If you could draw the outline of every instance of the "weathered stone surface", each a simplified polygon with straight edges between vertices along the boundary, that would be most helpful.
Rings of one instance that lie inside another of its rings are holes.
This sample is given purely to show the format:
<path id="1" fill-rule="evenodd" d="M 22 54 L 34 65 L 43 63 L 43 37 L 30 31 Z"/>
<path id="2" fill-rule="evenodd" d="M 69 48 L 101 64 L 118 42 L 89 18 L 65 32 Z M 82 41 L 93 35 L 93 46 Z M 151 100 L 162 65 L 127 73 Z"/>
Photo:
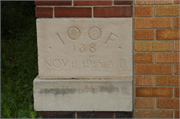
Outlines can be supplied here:
<path id="1" fill-rule="evenodd" d="M 61 19 L 37 19 L 37 32 L 38 52 L 38 56 L 39 74 L 40 78 L 116 78 L 132 76 L 132 18 L 98 18 L 90 19 L 86 18 L 72 19 L 63 18 Z"/>
<path id="2" fill-rule="evenodd" d="M 95 80 L 89 79 L 91 80 L 85 79 L 71 79 L 65 80 L 63 79 L 59 80 L 55 79 L 53 80 L 49 79 L 46 80 L 40 79 L 37 77 L 34 81 L 34 107 L 36 111 L 132 111 L 132 79 L 127 80 L 127 79 L 123 80 L 115 79 L 108 80 L 110 79 L 93 79 Z"/>

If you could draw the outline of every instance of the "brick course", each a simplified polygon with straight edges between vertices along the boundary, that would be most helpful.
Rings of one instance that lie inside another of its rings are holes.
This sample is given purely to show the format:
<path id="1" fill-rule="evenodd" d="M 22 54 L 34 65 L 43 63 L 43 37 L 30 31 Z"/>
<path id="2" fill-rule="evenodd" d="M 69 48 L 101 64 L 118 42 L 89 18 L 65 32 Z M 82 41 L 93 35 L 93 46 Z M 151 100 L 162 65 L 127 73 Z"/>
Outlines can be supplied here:
<path id="1" fill-rule="evenodd" d="M 35 1 L 35 5 L 71 5 L 72 3 L 72 1 L 70 0 L 61 0 L 59 1 Z"/>
<path id="2" fill-rule="evenodd" d="M 150 42 L 135 42 L 135 51 L 172 51 L 172 42 L 170 41 L 154 41 Z"/>
<path id="3" fill-rule="evenodd" d="M 157 99 L 157 108 L 168 109 L 179 109 L 179 99 Z"/>
<path id="4" fill-rule="evenodd" d="M 179 86 L 179 79 L 180 77 L 178 76 L 156 76 L 155 80 L 156 78 L 156 85 L 159 86 Z"/>
<path id="5" fill-rule="evenodd" d="M 153 63 L 153 59 L 154 61 L 153 57 L 153 53 L 136 53 L 135 56 L 135 62 L 138 63 Z"/>
<path id="6" fill-rule="evenodd" d="M 154 40 L 154 30 L 136 30 L 135 33 L 135 40 Z"/>
<path id="7" fill-rule="evenodd" d="M 132 4 L 132 0 L 114 0 L 114 5 L 131 5 Z"/>
<path id="8" fill-rule="evenodd" d="M 171 110 L 136 110 L 136 118 L 173 118 L 173 111 Z"/>
<path id="9" fill-rule="evenodd" d="M 155 6 L 155 16 L 179 16 L 179 5 L 173 5 L 171 6 Z"/>
<path id="10" fill-rule="evenodd" d="M 156 39 L 161 40 L 178 40 L 180 38 L 179 34 L 180 35 L 179 33 L 180 31 L 179 29 L 170 29 L 166 30 L 157 30 L 156 33 Z"/>
<path id="11" fill-rule="evenodd" d="M 174 97 L 179 97 L 179 88 L 175 88 L 174 91 Z M 178 83 L 178 85 L 179 85 L 179 84 Z"/>
<path id="12" fill-rule="evenodd" d="M 178 4 L 180 3 L 180 1 L 179 0 L 175 0 L 175 3 Z"/>
<path id="13" fill-rule="evenodd" d="M 91 8 L 83 8 L 79 7 L 71 8 L 67 7 L 69 8 L 63 7 L 56 7 L 55 10 L 55 17 L 91 17 L 92 16 L 91 12 Z"/>
<path id="14" fill-rule="evenodd" d="M 94 7 L 94 17 L 132 17 L 132 6 L 121 6 L 119 7 Z"/>
<path id="15" fill-rule="evenodd" d="M 146 5 L 159 4 L 172 4 L 173 2 L 173 0 L 135 0 L 135 4 L 138 5 Z"/>
<path id="16" fill-rule="evenodd" d="M 156 64 L 136 64 L 136 74 L 172 74 L 172 65 L 168 65 Z"/>
<path id="17" fill-rule="evenodd" d="M 39 111 L 39 116 L 42 116 L 42 118 L 75 118 L 75 113 L 73 112 L 68 112 L 54 111 Z"/>
<path id="18" fill-rule="evenodd" d="M 179 17 L 178 18 L 174 18 L 174 28 L 179 28 L 180 27 L 179 20 L 180 20 Z"/>
<path id="19" fill-rule="evenodd" d="M 140 98 L 139 100 L 139 98 L 135 100 L 135 107 L 138 108 L 154 108 L 154 99 L 148 99 Z"/>
<path id="20" fill-rule="evenodd" d="M 156 62 L 159 63 L 179 63 L 180 61 L 179 57 L 179 53 L 156 53 Z"/>
<path id="21" fill-rule="evenodd" d="M 151 6 L 149 7 L 135 7 L 135 16 L 138 17 L 148 17 L 153 16 L 153 7 Z"/>
<path id="22" fill-rule="evenodd" d="M 139 86 L 153 86 L 154 83 L 153 76 L 136 76 L 136 85 Z"/>
<path id="23" fill-rule="evenodd" d="M 35 10 L 35 16 L 38 17 L 51 18 L 53 17 L 53 8 L 47 7 L 36 7 Z"/>
<path id="24" fill-rule="evenodd" d="M 77 6 L 83 6 L 96 5 L 112 5 L 112 0 L 74 0 L 74 5 Z"/>
<path id="25" fill-rule="evenodd" d="M 179 114 L 180 112 L 176 110 L 175 113 L 175 118 L 180 118 Z"/>
<path id="26" fill-rule="evenodd" d="M 179 64 L 175 64 L 174 67 L 174 74 L 180 74 L 180 65 Z"/>
<path id="27" fill-rule="evenodd" d="M 113 118 L 114 114 L 113 116 L 113 112 L 77 112 L 77 118 Z"/>
<path id="28" fill-rule="evenodd" d="M 179 41 L 174 41 L 174 51 L 180 51 L 180 46 Z"/>
<path id="29" fill-rule="evenodd" d="M 135 18 L 135 28 L 172 28 L 172 18 Z"/>
<path id="30" fill-rule="evenodd" d="M 136 87 L 136 97 L 172 97 L 172 88 L 158 87 Z"/>

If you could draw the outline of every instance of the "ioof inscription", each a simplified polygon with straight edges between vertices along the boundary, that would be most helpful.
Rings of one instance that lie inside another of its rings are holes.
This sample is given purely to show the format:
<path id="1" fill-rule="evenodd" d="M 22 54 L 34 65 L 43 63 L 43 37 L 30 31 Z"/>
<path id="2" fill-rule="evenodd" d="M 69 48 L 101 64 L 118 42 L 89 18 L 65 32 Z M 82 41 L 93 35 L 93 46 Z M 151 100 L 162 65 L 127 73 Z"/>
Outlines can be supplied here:
<path id="1" fill-rule="evenodd" d="M 90 28 L 89 33 L 89 37 L 93 40 L 97 40 L 101 35 L 101 31 L 98 27 L 94 26 Z"/>
<path id="2" fill-rule="evenodd" d="M 80 77 L 83 78 L 90 77 L 94 78 L 99 77 L 113 77 L 132 76 L 132 37 L 131 33 L 132 29 L 132 18 L 127 18 L 119 19 L 121 18 L 103 19 L 81 19 L 55 19 L 51 20 L 47 19 L 39 19 L 37 24 L 38 44 L 38 53 L 39 75 L 42 78 L 50 77 L 61 78 L 76 78 Z"/>
<path id="3" fill-rule="evenodd" d="M 68 35 L 70 39 L 75 40 L 79 38 L 81 33 L 79 29 L 77 27 L 73 26 L 74 27 L 70 27 L 68 31 Z"/>

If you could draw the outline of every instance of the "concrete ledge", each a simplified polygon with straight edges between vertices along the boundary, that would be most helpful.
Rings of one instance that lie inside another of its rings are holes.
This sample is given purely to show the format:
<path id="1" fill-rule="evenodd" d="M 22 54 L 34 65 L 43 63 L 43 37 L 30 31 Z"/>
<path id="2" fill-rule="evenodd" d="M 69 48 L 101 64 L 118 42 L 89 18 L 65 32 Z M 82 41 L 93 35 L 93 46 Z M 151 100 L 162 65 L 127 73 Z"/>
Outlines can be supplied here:
<path id="1" fill-rule="evenodd" d="M 132 111 L 132 79 L 120 79 L 122 80 L 114 79 L 61 79 L 55 79 L 57 80 L 48 79 L 44 80 L 37 77 L 37 78 L 34 79 L 34 107 L 36 111 Z"/>

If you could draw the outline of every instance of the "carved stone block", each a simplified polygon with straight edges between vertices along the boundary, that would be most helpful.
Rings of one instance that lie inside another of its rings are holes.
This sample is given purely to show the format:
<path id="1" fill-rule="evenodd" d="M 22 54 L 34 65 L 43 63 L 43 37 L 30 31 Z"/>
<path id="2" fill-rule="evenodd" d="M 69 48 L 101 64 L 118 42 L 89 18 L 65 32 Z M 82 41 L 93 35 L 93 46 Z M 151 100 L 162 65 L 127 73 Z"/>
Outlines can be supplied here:
<path id="1" fill-rule="evenodd" d="M 42 78 L 99 78 L 124 79 L 127 77 L 132 77 L 132 18 L 92 18 L 94 19 L 83 18 L 73 19 L 63 18 L 61 19 L 37 19 L 37 31 L 38 53 L 39 77 Z"/>

